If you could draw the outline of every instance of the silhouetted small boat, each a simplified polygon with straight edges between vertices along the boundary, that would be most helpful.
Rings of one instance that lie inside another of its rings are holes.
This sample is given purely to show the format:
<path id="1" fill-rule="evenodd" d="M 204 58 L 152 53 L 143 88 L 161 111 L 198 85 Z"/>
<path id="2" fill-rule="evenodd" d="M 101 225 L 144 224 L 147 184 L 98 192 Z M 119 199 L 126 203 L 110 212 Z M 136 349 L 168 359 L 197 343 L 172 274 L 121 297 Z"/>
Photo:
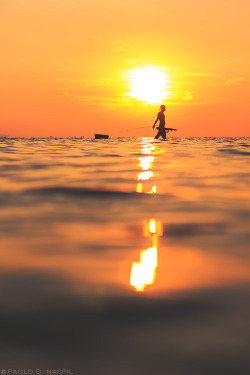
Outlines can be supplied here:
<path id="1" fill-rule="evenodd" d="M 93 134 L 95 135 L 95 139 L 108 139 L 109 137 L 109 135 L 99 134 Z"/>

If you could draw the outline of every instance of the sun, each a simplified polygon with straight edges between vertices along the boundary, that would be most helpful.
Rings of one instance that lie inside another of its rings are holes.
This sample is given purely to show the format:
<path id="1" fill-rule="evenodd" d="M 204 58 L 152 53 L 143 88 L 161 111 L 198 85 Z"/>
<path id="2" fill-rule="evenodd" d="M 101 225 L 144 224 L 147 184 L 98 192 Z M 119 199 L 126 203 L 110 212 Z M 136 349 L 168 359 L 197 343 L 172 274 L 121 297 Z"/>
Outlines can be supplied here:
<path id="1" fill-rule="evenodd" d="M 129 76 L 130 86 L 132 90 L 128 95 L 138 100 L 143 101 L 150 104 L 160 103 L 164 99 L 165 99 L 169 96 L 170 92 L 165 89 L 167 89 L 169 80 L 168 80 L 166 75 L 162 68 L 150 66 L 133 69 L 129 72 Z"/>

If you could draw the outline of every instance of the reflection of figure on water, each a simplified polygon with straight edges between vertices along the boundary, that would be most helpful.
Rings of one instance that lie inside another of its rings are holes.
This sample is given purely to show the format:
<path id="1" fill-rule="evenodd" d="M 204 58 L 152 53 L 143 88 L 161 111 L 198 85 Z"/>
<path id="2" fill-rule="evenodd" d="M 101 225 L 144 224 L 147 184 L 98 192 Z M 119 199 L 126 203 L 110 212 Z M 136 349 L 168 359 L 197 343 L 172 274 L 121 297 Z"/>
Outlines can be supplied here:
<path id="1" fill-rule="evenodd" d="M 164 113 L 166 109 L 165 105 L 161 105 L 160 108 L 160 112 L 158 112 L 157 118 L 153 125 L 153 129 L 154 129 L 156 124 L 158 121 L 159 119 L 159 126 L 157 127 L 158 131 L 158 132 L 155 137 L 155 139 L 157 139 L 161 136 L 164 139 L 166 139 L 166 132 L 167 134 L 170 130 L 174 131 L 178 129 L 168 128 L 166 128 L 165 125 L 165 115 Z"/>

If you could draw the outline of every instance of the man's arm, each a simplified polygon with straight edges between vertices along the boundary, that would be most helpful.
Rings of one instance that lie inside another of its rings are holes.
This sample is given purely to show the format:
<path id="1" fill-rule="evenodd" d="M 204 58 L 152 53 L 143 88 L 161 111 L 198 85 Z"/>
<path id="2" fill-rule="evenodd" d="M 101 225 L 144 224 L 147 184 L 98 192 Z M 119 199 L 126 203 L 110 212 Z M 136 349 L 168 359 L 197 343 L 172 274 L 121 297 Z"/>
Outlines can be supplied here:
<path id="1" fill-rule="evenodd" d="M 157 118 L 154 123 L 152 128 L 154 129 L 156 124 L 159 119 L 159 116 L 157 116 Z"/>

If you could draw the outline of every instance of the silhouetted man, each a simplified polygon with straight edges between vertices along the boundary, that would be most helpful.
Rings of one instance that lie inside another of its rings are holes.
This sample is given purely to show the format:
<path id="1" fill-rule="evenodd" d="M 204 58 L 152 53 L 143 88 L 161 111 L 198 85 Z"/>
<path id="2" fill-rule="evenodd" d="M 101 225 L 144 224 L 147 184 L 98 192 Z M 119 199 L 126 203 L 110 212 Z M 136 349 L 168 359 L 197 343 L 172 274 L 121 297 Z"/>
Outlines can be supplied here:
<path id="1" fill-rule="evenodd" d="M 166 108 L 165 105 L 161 105 L 160 107 L 160 111 L 157 116 L 157 118 L 153 126 L 153 130 L 154 129 L 157 122 L 159 119 L 160 125 L 159 123 L 159 127 L 157 127 L 158 131 L 157 136 L 156 134 L 155 139 L 158 139 L 161 135 L 163 139 L 166 139 L 166 132 L 168 132 L 170 131 L 165 128 L 165 115 L 164 113 Z"/>

